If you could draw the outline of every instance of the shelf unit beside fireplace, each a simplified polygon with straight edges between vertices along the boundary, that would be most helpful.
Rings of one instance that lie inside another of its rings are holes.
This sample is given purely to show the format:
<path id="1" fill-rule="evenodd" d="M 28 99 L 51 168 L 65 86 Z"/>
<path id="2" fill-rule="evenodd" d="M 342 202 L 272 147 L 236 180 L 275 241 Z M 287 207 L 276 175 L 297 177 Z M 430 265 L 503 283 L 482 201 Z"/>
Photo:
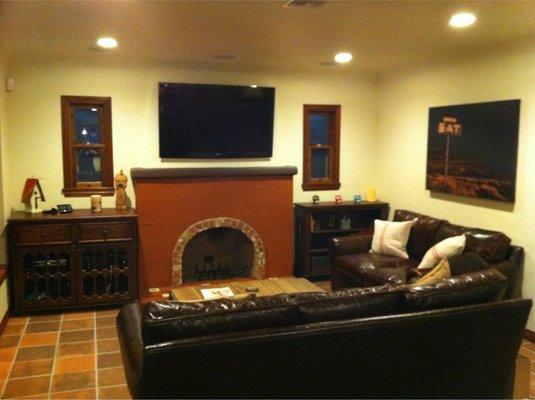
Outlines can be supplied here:
<path id="1" fill-rule="evenodd" d="M 46 215 L 41 214 L 31 215 L 21 212 L 14 212 L 9 220 L 8 229 L 9 259 L 11 286 L 11 305 L 15 313 L 42 310 L 50 310 L 100 305 L 122 304 L 137 299 L 137 216 L 133 210 L 104 209 L 101 213 L 94 213 L 89 210 L 76 210 L 70 214 Z"/>
<path id="2" fill-rule="evenodd" d="M 329 245 L 332 238 L 353 235 L 373 233 L 373 220 L 378 219 L 388 219 L 389 203 L 377 202 L 363 202 L 359 203 L 349 202 L 336 203 L 332 202 L 323 202 L 318 204 L 308 203 L 295 203 L 295 275 L 312 279 L 317 278 L 329 278 L 331 269 L 331 259 Z"/>

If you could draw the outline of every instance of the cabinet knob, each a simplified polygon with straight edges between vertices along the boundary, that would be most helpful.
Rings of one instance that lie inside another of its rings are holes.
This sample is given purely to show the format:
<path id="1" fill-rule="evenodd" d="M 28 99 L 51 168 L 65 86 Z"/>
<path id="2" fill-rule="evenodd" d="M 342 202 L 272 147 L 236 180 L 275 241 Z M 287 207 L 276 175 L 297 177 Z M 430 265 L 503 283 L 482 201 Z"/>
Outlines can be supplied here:
<path id="1" fill-rule="evenodd" d="M 102 229 L 102 234 L 105 235 L 108 233 L 108 229 L 107 228 L 103 228 L 105 229 Z"/>
<path id="2" fill-rule="evenodd" d="M 44 238 L 48 235 L 44 232 L 41 232 L 40 236 L 41 234 L 41 238 Z"/>

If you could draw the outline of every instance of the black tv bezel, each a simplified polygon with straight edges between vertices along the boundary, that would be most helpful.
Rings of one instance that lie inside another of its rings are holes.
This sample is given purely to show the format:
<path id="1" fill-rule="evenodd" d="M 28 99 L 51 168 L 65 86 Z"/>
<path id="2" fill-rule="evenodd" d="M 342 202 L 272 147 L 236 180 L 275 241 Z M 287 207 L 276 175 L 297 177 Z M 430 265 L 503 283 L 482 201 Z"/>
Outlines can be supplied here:
<path id="1" fill-rule="evenodd" d="M 208 84 L 200 83 L 174 82 L 159 82 L 158 91 L 158 121 L 159 125 L 158 129 L 159 149 L 159 157 L 162 159 L 247 159 L 270 158 L 273 156 L 274 127 L 275 109 L 275 87 L 263 86 L 257 86 L 254 88 L 263 89 L 273 89 L 273 109 L 271 121 L 271 132 L 269 144 L 269 150 L 263 151 L 227 151 L 223 152 L 215 151 L 191 151 L 175 152 L 169 153 L 167 148 L 162 148 L 161 137 L 162 135 L 160 130 L 161 120 L 161 97 L 162 87 L 166 87 L 170 85 L 179 86 L 185 85 L 192 86 L 220 87 L 251 88 L 251 85 Z"/>

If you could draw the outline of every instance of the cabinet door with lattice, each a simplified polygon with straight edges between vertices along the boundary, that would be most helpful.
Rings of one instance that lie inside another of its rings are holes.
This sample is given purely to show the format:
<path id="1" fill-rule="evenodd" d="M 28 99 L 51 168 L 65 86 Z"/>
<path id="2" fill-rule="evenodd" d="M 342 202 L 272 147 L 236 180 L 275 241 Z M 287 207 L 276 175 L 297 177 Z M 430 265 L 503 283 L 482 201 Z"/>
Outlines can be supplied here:
<path id="1" fill-rule="evenodd" d="M 14 274 L 19 278 L 14 280 L 15 303 L 15 309 L 44 309 L 54 306 L 66 306 L 76 303 L 76 286 L 75 255 L 71 250 L 71 246 L 48 246 L 46 247 L 21 247 L 17 249 L 14 259 Z"/>
<path id="2" fill-rule="evenodd" d="M 111 244 L 87 245 L 78 245 L 79 272 L 78 276 L 79 298 L 80 303 L 93 303 L 121 301 L 136 298 L 137 290 L 137 281 L 136 277 L 137 257 L 134 245 L 130 242 L 118 242 Z"/>

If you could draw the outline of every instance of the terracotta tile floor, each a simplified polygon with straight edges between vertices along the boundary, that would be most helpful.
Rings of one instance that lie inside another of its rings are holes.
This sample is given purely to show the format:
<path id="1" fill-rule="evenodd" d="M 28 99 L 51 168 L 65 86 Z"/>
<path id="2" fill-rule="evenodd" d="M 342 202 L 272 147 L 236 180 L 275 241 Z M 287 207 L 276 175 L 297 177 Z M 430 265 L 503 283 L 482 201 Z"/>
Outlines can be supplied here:
<path id="1" fill-rule="evenodd" d="M 26 397 L 52 399 L 103 399 L 130 398 L 124 375 L 115 326 L 115 316 L 119 310 L 102 310 L 71 313 L 11 318 L 4 332 L 0 338 L 0 389 L 2 398 L 22 398 Z"/>
<path id="2" fill-rule="evenodd" d="M 530 342 L 526 340 L 523 340 L 519 353 L 529 359 L 531 364 L 530 371 L 530 399 L 535 399 L 535 343 Z"/>

